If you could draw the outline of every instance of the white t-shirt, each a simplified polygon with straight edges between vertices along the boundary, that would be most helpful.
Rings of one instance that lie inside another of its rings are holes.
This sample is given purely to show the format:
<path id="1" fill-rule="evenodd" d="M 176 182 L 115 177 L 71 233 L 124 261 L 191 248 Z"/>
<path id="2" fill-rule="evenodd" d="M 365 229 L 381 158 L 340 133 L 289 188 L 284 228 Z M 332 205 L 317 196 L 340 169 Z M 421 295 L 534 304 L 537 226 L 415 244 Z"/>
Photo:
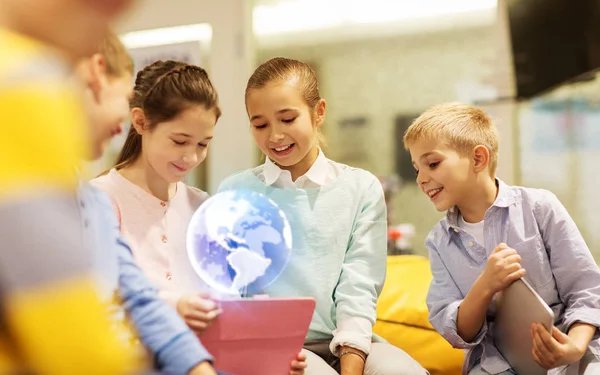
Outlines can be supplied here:
<path id="1" fill-rule="evenodd" d="M 477 223 L 469 223 L 465 221 L 462 215 L 459 215 L 458 226 L 465 231 L 473 236 L 478 243 L 482 246 L 485 246 L 484 237 L 484 222 L 483 220 Z"/>

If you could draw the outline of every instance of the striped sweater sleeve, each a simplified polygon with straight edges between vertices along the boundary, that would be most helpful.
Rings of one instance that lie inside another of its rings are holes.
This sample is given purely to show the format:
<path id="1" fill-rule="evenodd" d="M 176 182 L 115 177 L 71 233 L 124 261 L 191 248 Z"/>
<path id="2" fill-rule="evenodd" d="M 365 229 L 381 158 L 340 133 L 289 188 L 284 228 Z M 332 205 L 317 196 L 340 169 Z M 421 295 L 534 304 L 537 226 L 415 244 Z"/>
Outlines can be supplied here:
<path id="1" fill-rule="evenodd" d="M 31 43 L 0 31 L 0 167 L 0 239 L 2 246 L 0 253 L 1 323 L 9 333 L 11 351 L 20 366 L 36 374 L 62 375 L 67 374 L 125 374 L 137 366 L 132 354 L 111 330 L 106 313 L 97 296 L 91 272 L 91 254 L 83 250 L 81 227 L 75 195 L 76 177 L 72 171 L 82 156 L 83 144 L 84 117 L 75 94 L 67 85 L 64 76 L 53 79 L 55 60 L 36 55 Z M 10 58 L 14 71 L 6 71 L 7 63 L 6 58 Z M 21 64 L 13 64 L 21 58 Z"/>

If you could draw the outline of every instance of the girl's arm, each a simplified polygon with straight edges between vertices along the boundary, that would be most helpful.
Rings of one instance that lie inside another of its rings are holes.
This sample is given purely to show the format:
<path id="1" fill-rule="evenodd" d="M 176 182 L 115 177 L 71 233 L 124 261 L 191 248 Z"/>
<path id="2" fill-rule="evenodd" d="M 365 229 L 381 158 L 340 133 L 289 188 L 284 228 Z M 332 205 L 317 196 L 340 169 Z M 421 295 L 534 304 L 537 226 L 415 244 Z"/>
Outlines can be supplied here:
<path id="1" fill-rule="evenodd" d="M 334 295 L 336 305 L 337 325 L 330 349 L 339 356 L 341 346 L 357 349 L 366 356 L 371 349 L 372 329 L 376 319 L 376 304 L 385 279 L 387 251 L 387 231 L 386 208 L 382 187 L 375 176 L 369 175 L 372 181 L 361 198 L 361 203 L 355 219 L 353 231 L 350 237 L 340 277 Z M 352 354 L 344 356 L 343 360 L 355 362 L 358 356 Z"/>

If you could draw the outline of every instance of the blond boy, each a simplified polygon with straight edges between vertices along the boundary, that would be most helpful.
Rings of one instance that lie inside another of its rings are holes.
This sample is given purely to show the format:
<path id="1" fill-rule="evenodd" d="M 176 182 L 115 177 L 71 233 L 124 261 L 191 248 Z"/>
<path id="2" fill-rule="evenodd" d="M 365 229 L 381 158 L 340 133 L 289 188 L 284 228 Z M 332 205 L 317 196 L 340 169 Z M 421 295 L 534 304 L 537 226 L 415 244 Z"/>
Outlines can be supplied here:
<path id="1" fill-rule="evenodd" d="M 531 329 L 533 341 L 532 357 L 551 374 L 579 374 L 591 374 L 600 370 L 600 337 L 597 329 L 600 325 L 600 271 L 577 227 L 559 200 L 549 191 L 507 185 L 495 176 L 498 159 L 498 133 L 489 116 L 478 108 L 456 102 L 432 107 L 415 120 L 404 135 L 404 146 L 410 153 L 417 175 L 417 183 L 439 212 L 446 211 L 446 215 L 431 231 L 426 240 L 433 277 L 427 299 L 430 323 L 455 347 L 469 350 L 463 369 L 463 374 L 515 374 L 494 345 L 492 336 L 494 313 L 492 301 L 494 295 L 523 276 L 552 308 L 557 319 L 551 334 L 536 324 Z"/>

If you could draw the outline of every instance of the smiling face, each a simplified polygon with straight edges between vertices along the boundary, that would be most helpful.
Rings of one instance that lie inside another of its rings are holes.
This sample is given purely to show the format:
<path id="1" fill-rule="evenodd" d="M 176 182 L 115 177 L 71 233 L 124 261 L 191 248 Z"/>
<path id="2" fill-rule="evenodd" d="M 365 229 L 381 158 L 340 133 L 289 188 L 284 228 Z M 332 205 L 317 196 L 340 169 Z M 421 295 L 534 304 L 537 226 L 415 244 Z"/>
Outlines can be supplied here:
<path id="1" fill-rule="evenodd" d="M 205 160 L 209 144 L 213 136 L 217 117 L 214 109 L 207 109 L 201 105 L 195 105 L 187 109 L 171 120 L 159 123 L 151 130 L 140 129 L 136 124 L 136 129 L 142 136 L 142 157 L 153 171 L 164 180 L 170 183 L 179 182 L 192 170 Z M 132 116 L 140 123 L 138 116 L 143 116 L 138 107 L 132 112 Z"/>
<path id="2" fill-rule="evenodd" d="M 251 89 L 247 96 L 246 105 L 251 124 L 254 140 L 263 153 L 283 169 L 298 172 L 293 174 L 301 175 L 308 171 L 318 156 L 318 127 L 322 125 L 325 115 L 326 105 L 324 99 L 318 102 L 316 109 L 309 108 L 299 88 L 297 79 L 291 79 L 286 81 L 270 83 L 261 88 Z"/>
<path id="3" fill-rule="evenodd" d="M 445 211 L 455 206 L 460 206 L 465 200 L 469 198 L 472 187 L 476 182 L 477 175 L 473 171 L 471 159 L 467 156 L 463 156 L 440 141 L 426 140 L 419 140 L 411 144 L 409 149 L 414 166 L 417 172 L 417 182 L 422 191 L 428 196 L 438 211 Z"/>

